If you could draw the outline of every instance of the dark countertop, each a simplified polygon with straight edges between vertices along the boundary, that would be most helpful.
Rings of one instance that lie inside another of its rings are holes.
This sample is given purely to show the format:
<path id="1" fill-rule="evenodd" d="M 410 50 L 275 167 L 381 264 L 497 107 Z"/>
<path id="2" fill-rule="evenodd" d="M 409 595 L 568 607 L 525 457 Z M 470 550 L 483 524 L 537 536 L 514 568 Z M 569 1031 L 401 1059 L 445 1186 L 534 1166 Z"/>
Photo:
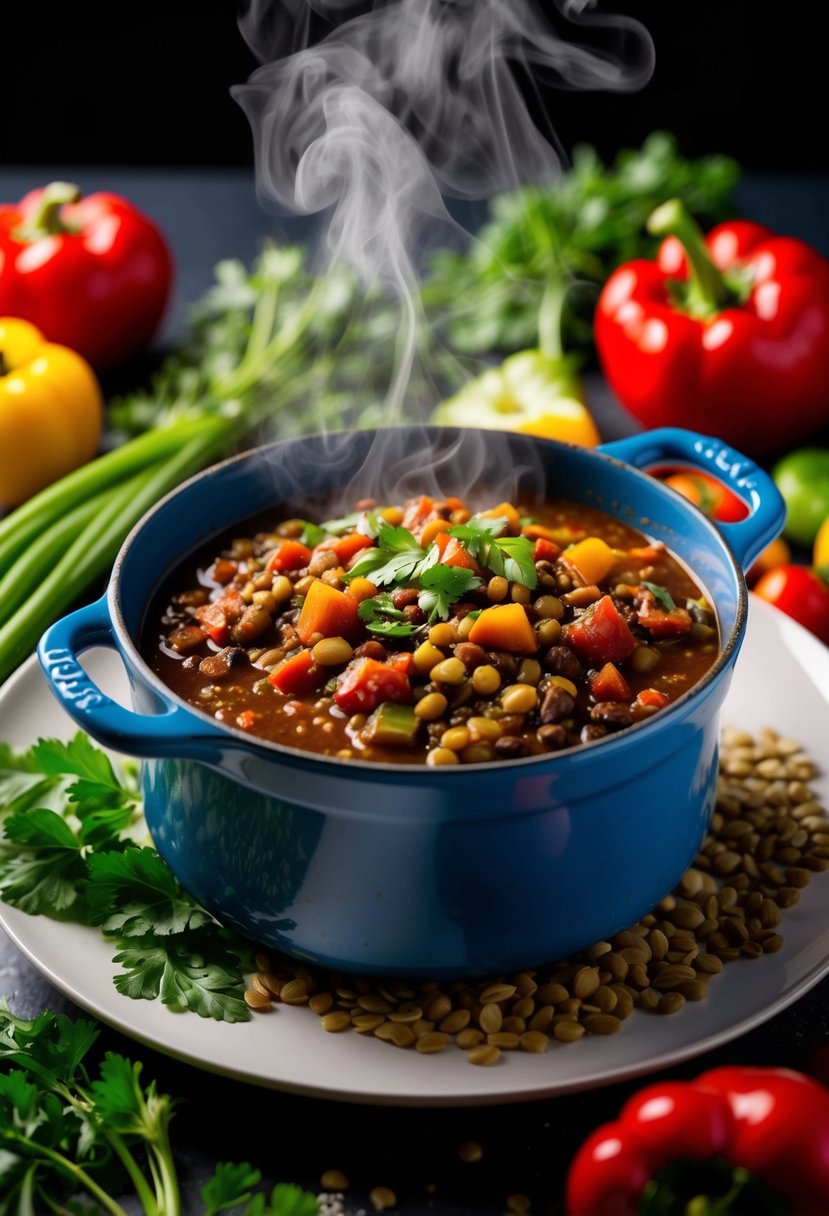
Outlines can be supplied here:
<path id="1" fill-rule="evenodd" d="M 431 1111 L 348 1106 L 258 1089 L 191 1068 L 138 1045 L 105 1027 L 100 1046 L 144 1060 L 144 1079 L 156 1078 L 160 1089 L 183 1098 L 172 1127 L 188 1215 L 201 1212 L 197 1190 L 219 1160 L 248 1160 L 261 1168 L 267 1181 L 295 1181 L 314 1191 L 324 1169 L 342 1168 L 352 1180 L 345 1211 L 351 1216 L 370 1209 L 367 1192 L 376 1185 L 391 1185 L 398 1195 L 400 1216 L 497 1216 L 506 1210 L 506 1196 L 519 1191 L 531 1197 L 533 1216 L 560 1214 L 563 1183 L 568 1163 L 582 1139 L 601 1122 L 614 1117 L 622 1103 L 642 1082 L 618 1084 L 586 1093 L 520 1105 Z M 257 204 L 249 174 L 239 171 L 196 171 L 74 170 L 60 167 L 0 171 L 0 198 L 14 199 L 33 186 L 57 177 L 78 181 L 84 189 L 106 188 L 123 192 L 155 216 L 169 236 L 178 264 L 177 290 L 163 337 L 173 339 L 185 323 L 186 307 L 209 285 L 214 262 L 233 255 L 249 261 L 274 225 Z M 670 1076 L 687 1078 L 722 1063 L 774 1064 L 804 1069 L 814 1051 L 829 1040 L 829 979 L 825 979 L 801 1000 L 754 1031 L 721 1048 L 670 1070 Z M 807 239 L 829 254 L 829 179 L 753 178 L 743 186 L 739 204 L 746 215 Z M 0 988 L 18 1015 L 29 1016 L 44 1008 L 73 1013 L 78 1012 L 4 938 L 0 936 Z M 603 434 L 609 438 L 634 429 L 595 377 L 588 387 Z M 471 1166 L 458 1160 L 457 1145 L 468 1138 L 479 1141 L 485 1153 L 482 1162 Z M 383 1067 L 383 1049 L 378 1052 L 378 1067 Z"/>

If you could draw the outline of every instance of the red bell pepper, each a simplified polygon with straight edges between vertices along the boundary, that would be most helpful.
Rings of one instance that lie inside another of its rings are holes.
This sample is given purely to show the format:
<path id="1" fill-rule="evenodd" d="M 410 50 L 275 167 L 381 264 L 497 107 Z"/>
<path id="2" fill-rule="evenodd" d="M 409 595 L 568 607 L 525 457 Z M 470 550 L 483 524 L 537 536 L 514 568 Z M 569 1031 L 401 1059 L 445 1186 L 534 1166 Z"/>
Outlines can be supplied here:
<path id="1" fill-rule="evenodd" d="M 31 191 L 17 204 L 0 204 L 0 313 L 23 318 L 35 324 L 51 341 L 71 347 L 97 368 L 112 366 L 145 349 L 159 324 L 168 298 L 172 274 L 172 258 L 158 226 L 124 198 L 108 193 L 96 193 L 83 198 L 77 186 L 57 181 L 44 188 Z"/>
<path id="2" fill-rule="evenodd" d="M 757 224 L 739 220 L 718 226 L 705 239 L 677 199 L 654 211 L 648 224 L 652 234 L 666 236 L 655 261 L 637 260 L 621 266 L 609 278 L 601 294 L 595 320 L 596 345 L 607 379 L 626 408 L 646 426 L 678 425 L 711 432 L 748 452 L 762 452 L 809 435 L 829 420 L 829 262 L 802 241 L 777 236 Z"/>
<path id="3" fill-rule="evenodd" d="M 631 1216 L 652 1211 L 708 1214 L 737 1212 L 762 1213 L 781 1210 L 773 1199 L 784 1200 L 793 1216 L 825 1216 L 829 1202 L 829 1090 L 802 1074 L 774 1068 L 723 1067 L 703 1074 L 691 1082 L 670 1081 L 645 1088 L 624 1105 L 617 1121 L 601 1126 L 585 1141 L 570 1167 L 567 1184 L 568 1216 Z"/>

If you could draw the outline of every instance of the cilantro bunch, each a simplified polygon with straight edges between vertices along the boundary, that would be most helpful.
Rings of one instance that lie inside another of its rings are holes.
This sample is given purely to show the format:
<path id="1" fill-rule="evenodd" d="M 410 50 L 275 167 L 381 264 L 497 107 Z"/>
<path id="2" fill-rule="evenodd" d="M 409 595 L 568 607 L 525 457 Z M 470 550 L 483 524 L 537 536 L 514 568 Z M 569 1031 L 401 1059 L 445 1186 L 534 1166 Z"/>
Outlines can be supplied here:
<path id="1" fill-rule="evenodd" d="M 418 605 L 426 615 L 429 624 L 448 618 L 451 606 L 466 595 L 482 586 L 482 579 L 468 567 L 441 564 L 441 550 L 435 541 L 424 549 L 409 530 L 401 526 L 393 526 L 376 514 L 365 513 L 321 525 L 330 530 L 332 525 L 354 527 L 359 523 L 360 532 L 377 538 L 377 545 L 366 550 L 345 577 L 365 577 L 380 587 L 412 587 L 418 590 Z M 468 523 L 451 528 L 447 535 L 459 541 L 472 558 L 493 573 L 533 588 L 537 582 L 532 543 L 527 537 L 500 536 L 509 523 L 506 519 L 473 517 Z M 416 629 L 395 606 L 390 592 L 382 592 L 361 602 L 357 613 L 369 632 L 390 638 L 411 636 Z"/>
<path id="2" fill-rule="evenodd" d="M 161 999 L 164 1004 L 222 1021 L 239 1022 L 251 1017 L 244 1001 L 244 970 L 250 968 L 250 945 L 217 922 L 183 889 L 148 841 L 142 815 L 135 766 L 126 763 L 117 771 L 106 755 L 79 732 L 69 743 L 45 739 L 23 752 L 0 744 L 0 898 L 23 911 L 99 927 L 116 951 L 113 959 L 123 970 L 113 979 L 118 992 L 139 999 Z"/>
<path id="3" fill-rule="evenodd" d="M 142 1063 L 108 1051 L 96 1068 L 87 1060 L 99 1034 L 94 1024 L 45 1011 L 31 1021 L 15 1017 L 4 999 L 0 1003 L 0 1216 L 34 1216 L 38 1211 L 80 1216 L 129 1216 L 116 1195 L 137 1201 L 144 1216 L 181 1216 L 182 1203 L 169 1126 L 177 1103 L 170 1095 L 158 1093 L 155 1083 L 141 1084 Z M 270 1194 L 254 1193 L 262 1174 L 247 1163 L 221 1163 L 200 1192 L 206 1216 L 241 1208 L 244 1216 L 319 1216 L 317 1198 L 294 1185 L 278 1184 Z"/>

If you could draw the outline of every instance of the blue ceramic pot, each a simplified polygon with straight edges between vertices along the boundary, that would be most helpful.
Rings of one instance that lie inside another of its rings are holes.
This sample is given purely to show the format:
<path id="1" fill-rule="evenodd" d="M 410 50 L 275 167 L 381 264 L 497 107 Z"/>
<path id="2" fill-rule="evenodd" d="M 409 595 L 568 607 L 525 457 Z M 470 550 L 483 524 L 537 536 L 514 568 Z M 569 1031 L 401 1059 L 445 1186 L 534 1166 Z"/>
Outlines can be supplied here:
<path id="1" fill-rule="evenodd" d="M 182 883 L 211 913 L 268 946 L 339 969 L 378 974 L 407 973 L 443 977 L 506 972 L 561 957 L 630 925 L 667 893 L 691 862 L 710 822 L 717 770 L 718 715 L 744 634 L 748 598 L 740 566 L 747 566 L 783 526 L 783 503 L 767 475 L 717 441 L 674 429 L 657 431 L 591 450 L 501 433 L 412 428 L 393 432 L 402 443 L 402 463 L 379 462 L 387 482 L 350 481 L 377 466 L 373 433 L 295 439 L 238 457 L 195 477 L 159 503 L 135 528 L 120 551 L 106 596 L 55 624 L 42 639 L 38 654 L 53 691 L 80 727 L 108 747 L 142 757 L 146 817 L 157 848 Z M 602 508 L 666 543 L 695 573 L 716 609 L 721 637 L 720 656 L 705 678 L 666 710 L 616 736 L 542 758 L 457 767 L 416 768 L 321 757 L 255 739 L 189 705 L 160 682 L 140 656 L 137 642 L 152 595 L 169 571 L 213 534 L 296 495 L 348 487 L 352 500 L 369 491 L 390 501 L 415 491 L 427 459 L 423 444 L 443 454 L 444 494 L 504 481 L 504 474 L 533 468 L 549 492 Z M 751 508 L 745 521 L 717 528 L 678 494 L 638 470 L 672 463 L 691 465 L 721 477 Z M 119 707 L 92 683 L 76 657 L 92 645 L 115 646 L 130 676 L 134 711 Z"/>

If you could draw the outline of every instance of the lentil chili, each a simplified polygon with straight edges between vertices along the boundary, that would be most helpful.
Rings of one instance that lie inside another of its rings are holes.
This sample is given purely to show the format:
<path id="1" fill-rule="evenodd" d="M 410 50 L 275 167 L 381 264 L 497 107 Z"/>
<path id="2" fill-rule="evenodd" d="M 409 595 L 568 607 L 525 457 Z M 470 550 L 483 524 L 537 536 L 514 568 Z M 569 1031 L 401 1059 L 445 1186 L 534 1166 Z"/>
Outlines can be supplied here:
<path id="1" fill-rule="evenodd" d="M 319 525 L 300 519 L 249 521 L 248 534 L 213 542 L 164 584 L 145 630 L 144 654 L 161 679 L 184 699 L 226 723 L 273 742 L 340 758 L 402 763 L 462 764 L 541 755 L 605 737 L 661 711 L 700 679 L 715 661 L 719 643 L 714 615 L 700 587 L 664 546 L 598 509 L 557 499 L 531 507 L 502 503 L 473 515 L 462 500 L 421 497 L 394 507 L 363 501 L 353 515 Z"/>

